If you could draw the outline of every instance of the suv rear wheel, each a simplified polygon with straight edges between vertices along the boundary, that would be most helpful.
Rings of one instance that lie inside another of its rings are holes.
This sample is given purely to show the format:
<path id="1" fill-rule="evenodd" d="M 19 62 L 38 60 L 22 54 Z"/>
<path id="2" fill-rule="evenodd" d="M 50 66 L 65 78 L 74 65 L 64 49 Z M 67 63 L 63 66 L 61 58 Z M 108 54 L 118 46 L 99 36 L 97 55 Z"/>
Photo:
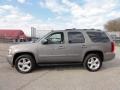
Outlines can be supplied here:
<path id="1" fill-rule="evenodd" d="M 93 72 L 97 71 L 101 68 L 102 64 L 102 61 L 100 57 L 98 56 L 100 55 L 94 54 L 88 54 L 85 58 L 84 63 L 83 63 L 85 68 L 90 71 Z"/>
<path id="2" fill-rule="evenodd" d="M 23 73 L 29 73 L 30 72 L 34 69 L 35 65 L 35 61 L 33 57 L 29 55 L 22 55 L 18 57 L 15 62 L 15 67 L 18 72 Z"/>

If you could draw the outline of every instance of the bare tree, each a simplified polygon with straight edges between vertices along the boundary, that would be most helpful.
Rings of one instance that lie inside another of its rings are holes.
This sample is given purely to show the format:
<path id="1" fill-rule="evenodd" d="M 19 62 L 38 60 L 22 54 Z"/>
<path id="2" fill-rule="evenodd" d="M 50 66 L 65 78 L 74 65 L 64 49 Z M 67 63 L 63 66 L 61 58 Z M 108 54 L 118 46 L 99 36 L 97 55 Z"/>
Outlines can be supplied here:
<path id="1" fill-rule="evenodd" d="M 120 18 L 112 20 L 108 21 L 104 26 L 106 30 L 107 29 L 109 31 L 120 31 Z"/>

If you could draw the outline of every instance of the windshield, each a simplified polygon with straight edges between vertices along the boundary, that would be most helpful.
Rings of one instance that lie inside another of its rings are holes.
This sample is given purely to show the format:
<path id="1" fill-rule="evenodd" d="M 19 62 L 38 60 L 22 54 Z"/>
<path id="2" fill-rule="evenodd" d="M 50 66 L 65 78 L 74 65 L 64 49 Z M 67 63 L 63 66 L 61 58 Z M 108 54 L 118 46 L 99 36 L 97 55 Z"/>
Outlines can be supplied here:
<path id="1" fill-rule="evenodd" d="M 53 31 L 49 32 L 41 37 L 42 38 L 39 38 L 36 40 L 32 42 L 39 42 L 45 37 L 51 33 Z"/>

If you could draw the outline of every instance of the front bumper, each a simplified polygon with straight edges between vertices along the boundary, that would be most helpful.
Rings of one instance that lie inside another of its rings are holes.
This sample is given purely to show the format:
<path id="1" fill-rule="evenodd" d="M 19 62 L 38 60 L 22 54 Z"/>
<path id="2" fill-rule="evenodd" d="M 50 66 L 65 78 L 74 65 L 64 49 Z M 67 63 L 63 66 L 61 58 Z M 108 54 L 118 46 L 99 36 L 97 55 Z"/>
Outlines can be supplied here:
<path id="1" fill-rule="evenodd" d="M 10 65 L 13 66 L 13 55 L 7 55 L 7 60 Z"/>

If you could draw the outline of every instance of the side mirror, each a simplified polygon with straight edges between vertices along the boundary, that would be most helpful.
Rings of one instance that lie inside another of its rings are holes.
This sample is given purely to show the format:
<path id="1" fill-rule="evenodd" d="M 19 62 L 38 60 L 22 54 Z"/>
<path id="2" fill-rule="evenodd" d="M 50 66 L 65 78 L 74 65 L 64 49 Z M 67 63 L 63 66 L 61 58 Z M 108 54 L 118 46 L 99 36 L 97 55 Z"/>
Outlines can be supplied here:
<path id="1" fill-rule="evenodd" d="M 46 39 L 44 39 L 40 42 L 43 44 L 47 44 L 48 42 L 48 40 Z"/>

